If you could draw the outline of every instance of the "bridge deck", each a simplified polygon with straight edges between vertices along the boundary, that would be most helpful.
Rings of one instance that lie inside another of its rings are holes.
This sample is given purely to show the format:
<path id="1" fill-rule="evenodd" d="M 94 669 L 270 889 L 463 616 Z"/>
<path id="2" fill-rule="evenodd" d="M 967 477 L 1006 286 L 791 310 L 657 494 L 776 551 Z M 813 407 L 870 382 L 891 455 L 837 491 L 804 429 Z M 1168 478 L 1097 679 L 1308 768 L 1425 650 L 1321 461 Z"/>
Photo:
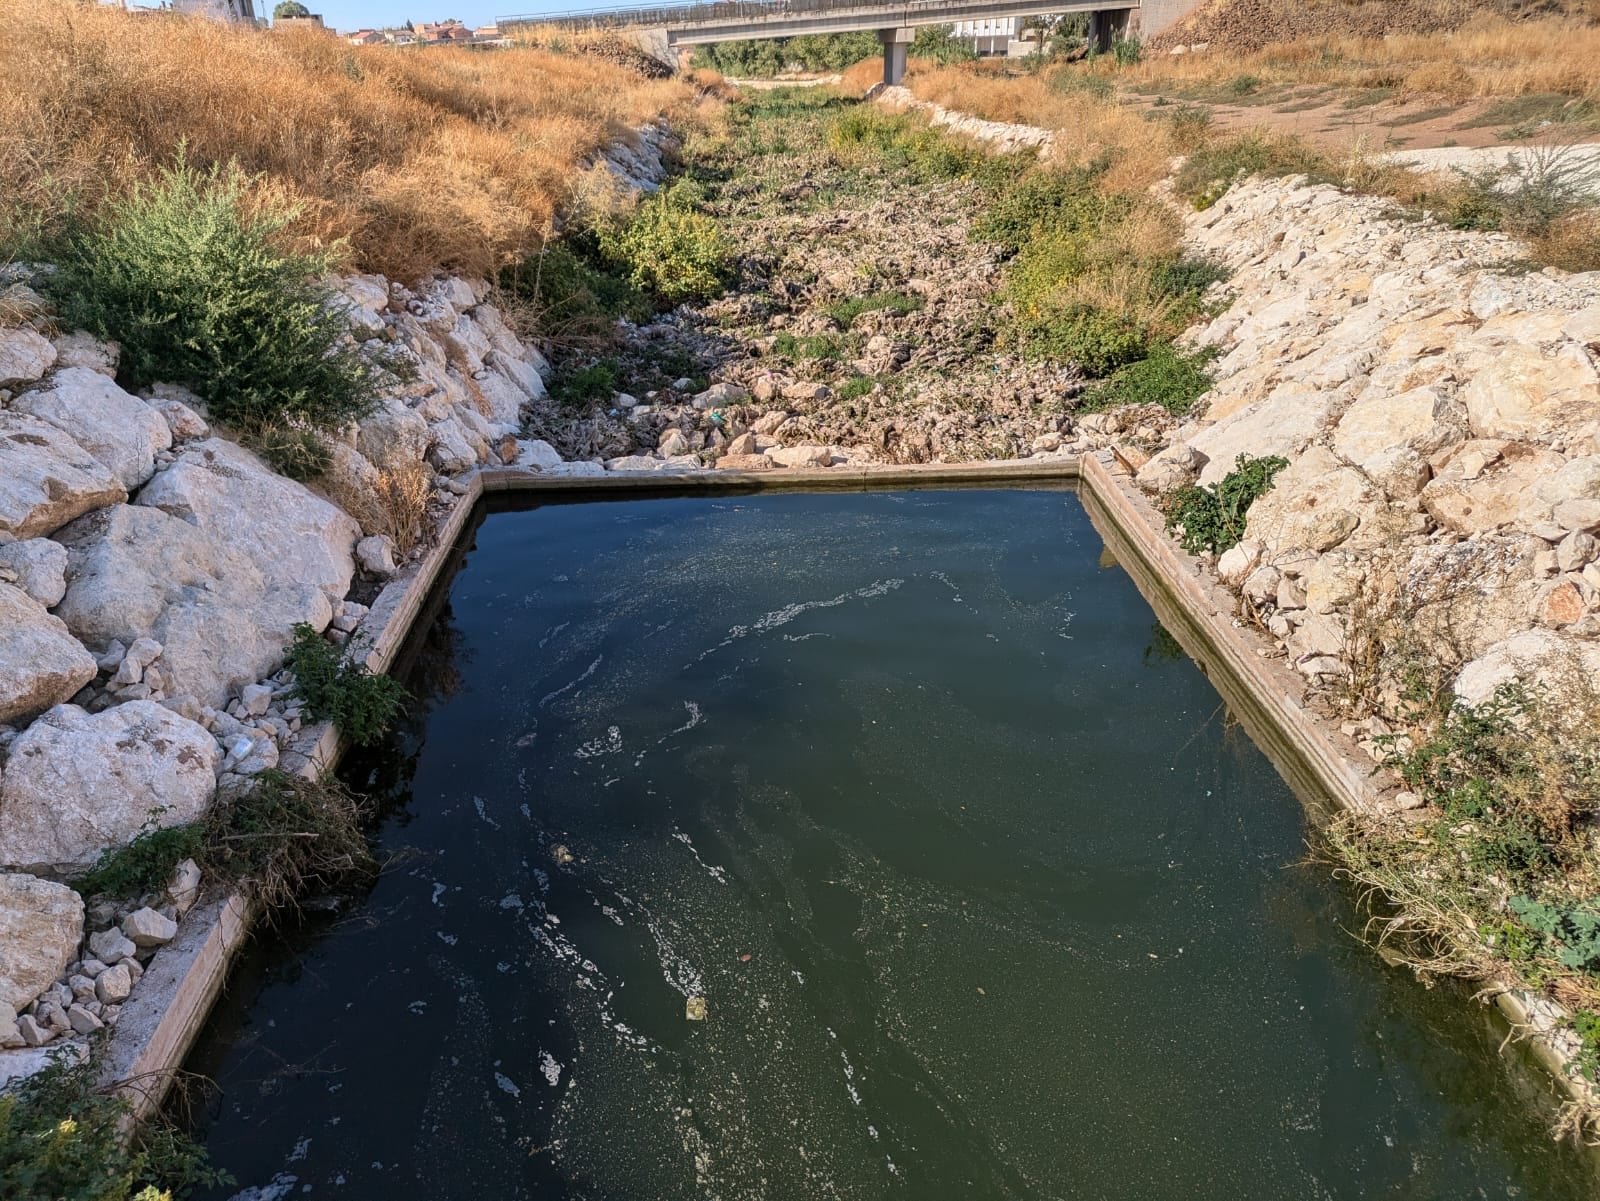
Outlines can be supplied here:
<path id="1" fill-rule="evenodd" d="M 548 26 L 577 30 L 632 29 L 665 29 L 669 44 L 695 44 L 722 41 L 901 28 L 1005 17 L 1020 17 L 1086 12 L 1126 12 L 1139 8 L 1138 0 L 902 0 L 896 4 L 865 0 L 720 0 L 710 3 L 651 8 L 617 8 L 499 18 L 501 28 Z"/>

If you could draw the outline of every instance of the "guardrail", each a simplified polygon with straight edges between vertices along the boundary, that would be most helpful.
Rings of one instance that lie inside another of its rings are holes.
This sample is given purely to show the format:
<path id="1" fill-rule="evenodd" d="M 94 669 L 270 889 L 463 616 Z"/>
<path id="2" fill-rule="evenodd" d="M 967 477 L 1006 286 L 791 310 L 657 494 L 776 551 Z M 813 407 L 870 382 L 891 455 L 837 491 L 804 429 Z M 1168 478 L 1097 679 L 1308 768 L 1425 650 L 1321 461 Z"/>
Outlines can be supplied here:
<path id="1" fill-rule="evenodd" d="M 870 14 L 886 27 L 927 24 L 930 17 L 952 7 L 950 0 L 918 0 L 889 4 L 875 4 L 861 0 L 714 0 L 708 3 L 658 7 L 621 7 L 575 10 L 570 12 L 503 16 L 497 22 L 502 29 L 519 26 L 552 25 L 575 29 L 610 29 L 634 27 L 668 27 L 684 29 L 749 21 L 778 21 L 782 19 Z M 1137 0 L 1092 5 L 1068 0 L 1060 8 L 1079 11 L 1092 7 L 1137 8 Z"/>

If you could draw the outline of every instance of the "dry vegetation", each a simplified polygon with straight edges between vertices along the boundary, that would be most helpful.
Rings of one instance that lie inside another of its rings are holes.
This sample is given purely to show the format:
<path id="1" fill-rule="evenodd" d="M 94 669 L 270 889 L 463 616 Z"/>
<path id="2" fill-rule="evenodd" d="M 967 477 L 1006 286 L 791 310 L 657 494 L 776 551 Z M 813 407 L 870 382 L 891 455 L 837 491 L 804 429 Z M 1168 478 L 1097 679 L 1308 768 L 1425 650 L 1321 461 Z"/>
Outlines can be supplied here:
<path id="1" fill-rule="evenodd" d="M 1451 101 L 1545 95 L 1600 99 L 1600 23 L 1579 16 L 1522 21 L 1485 13 L 1448 32 L 1397 30 L 1384 35 L 1307 37 L 1240 51 L 1218 47 L 1177 57 L 1154 53 L 1121 74 L 1123 83 L 1143 89 L 1179 87 L 1186 84 L 1226 84 L 1244 75 L 1267 83 L 1288 83 L 1366 89 L 1394 89 L 1397 95 L 1436 96 Z M 1600 17 L 1599 4 L 1589 16 Z"/>
<path id="2" fill-rule="evenodd" d="M 419 52 L 354 47 L 321 33 L 245 31 L 202 20 L 142 15 L 71 0 L 0 0 L 0 160 L 7 164 L 6 189 L 0 196 L 0 254 L 25 252 L 60 230 L 69 213 L 90 212 L 171 161 L 181 143 L 194 165 L 236 160 L 263 188 L 287 197 L 304 208 L 293 232 L 324 246 L 343 242 L 347 265 L 410 279 L 438 266 L 483 275 L 537 243 L 588 155 L 626 130 L 692 97 L 689 83 L 649 80 L 598 58 L 526 48 L 491 53 L 432 48 Z"/>

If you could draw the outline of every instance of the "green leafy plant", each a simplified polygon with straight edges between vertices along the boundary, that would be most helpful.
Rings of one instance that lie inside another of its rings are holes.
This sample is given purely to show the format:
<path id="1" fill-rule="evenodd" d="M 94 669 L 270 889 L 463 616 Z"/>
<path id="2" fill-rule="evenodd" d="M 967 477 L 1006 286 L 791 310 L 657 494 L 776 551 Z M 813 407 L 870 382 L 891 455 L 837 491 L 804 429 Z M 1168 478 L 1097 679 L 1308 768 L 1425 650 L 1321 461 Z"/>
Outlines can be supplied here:
<path id="1" fill-rule="evenodd" d="M 53 1057 L 49 1065 L 0 1094 L 0 1197 L 57 1201 L 170 1201 L 197 1187 L 213 1187 L 234 1183 L 227 1174 L 208 1166 L 203 1150 L 171 1126 L 157 1124 L 130 1143 L 125 1129 L 130 1109 L 126 1099 L 98 1086 L 98 1065 L 91 1059 L 79 1064 L 65 1053 Z"/>
<path id="2" fill-rule="evenodd" d="M 163 811 L 159 809 L 150 814 L 140 831 L 127 845 L 103 852 L 89 871 L 73 883 L 76 890 L 86 896 L 105 893 L 120 897 L 132 897 L 166 888 L 176 865 L 186 859 L 201 857 L 203 844 L 203 830 L 196 824 L 160 827 L 157 823 Z"/>
<path id="3" fill-rule="evenodd" d="M 1037 170 L 1026 173 L 1012 185 L 995 194 L 971 226 L 973 237 L 998 244 L 1014 254 L 1029 245 L 1043 229 L 1059 234 L 1078 234 L 1097 229 L 1103 224 L 1124 218 L 1132 207 L 1128 197 L 1103 195 L 1097 187 L 1110 165 L 1109 159 L 1099 159 L 1087 166 L 1060 170 Z"/>
<path id="4" fill-rule="evenodd" d="M 876 383 L 872 376 L 858 375 L 850 378 L 836 387 L 834 391 L 835 399 L 839 401 L 849 401 L 858 399 L 871 393 Z"/>
<path id="5" fill-rule="evenodd" d="M 785 330 L 775 336 L 773 349 L 775 354 L 799 360 L 815 360 L 837 358 L 844 354 L 844 342 L 839 336 L 830 334 L 796 336 Z"/>
<path id="6" fill-rule="evenodd" d="M 67 325 L 84 328 L 122 345 L 120 377 L 135 388 L 163 380 L 188 385 L 205 399 L 212 415 L 254 437 L 275 426 L 311 430 L 336 427 L 369 413 L 387 363 L 365 357 L 348 338 L 349 326 L 330 288 L 319 282 L 333 265 L 330 253 L 287 250 L 289 228 L 301 214 L 299 207 L 272 196 L 234 164 L 202 171 L 189 165 L 181 150 L 175 162 L 67 235 L 59 255 L 59 269 L 46 283 Z"/>
<path id="7" fill-rule="evenodd" d="M 627 220 L 603 224 L 596 229 L 601 254 L 610 262 L 626 268 L 631 284 L 666 305 L 709 299 L 720 293 L 734 272 L 735 250 L 721 232 L 714 218 L 699 209 L 703 195 L 693 181 L 683 179 L 643 200 Z"/>
<path id="8" fill-rule="evenodd" d="M 1544 938 L 1553 950 L 1556 958 L 1564 967 L 1589 973 L 1600 972 L 1600 905 L 1593 902 L 1584 904 L 1556 905 L 1516 895 L 1509 900 L 1509 908 L 1528 928 Z"/>
<path id="9" fill-rule="evenodd" d="M 615 361 L 603 360 L 581 367 L 567 367 L 558 372 L 549 389 L 550 396 L 559 403 L 573 407 L 582 407 L 595 403 L 608 403 L 618 388 L 619 372 Z"/>
<path id="10" fill-rule="evenodd" d="M 408 695 L 402 685 L 389 676 L 371 672 L 355 653 L 357 644 L 343 650 L 328 642 L 313 626 L 301 622 L 294 629 L 294 638 L 287 660 L 295 675 L 294 695 L 303 701 L 307 714 L 317 720 L 330 720 L 357 745 L 370 745 L 378 740 L 403 707 Z"/>
<path id="11" fill-rule="evenodd" d="M 1047 305 L 1036 313 L 1016 323 L 1030 357 L 1055 359 L 1075 363 L 1090 377 L 1105 376 L 1146 356 L 1149 350 L 1149 331 L 1128 314 L 1074 302 L 1060 309 Z"/>
<path id="12" fill-rule="evenodd" d="M 1590 1010 L 1580 1010 L 1573 1014 L 1572 1025 L 1580 1040 L 1580 1048 L 1576 1062 L 1579 1070 L 1589 1081 L 1600 1081 L 1600 1014 Z"/>
<path id="13" fill-rule="evenodd" d="M 918 28 L 908 52 L 911 57 L 927 59 L 946 65 L 961 62 L 975 61 L 977 57 L 976 49 L 972 41 L 954 37 L 954 26 L 946 24 L 922 26 Z"/>
<path id="14" fill-rule="evenodd" d="M 1196 400 L 1209 390 L 1212 380 L 1205 367 L 1213 355 L 1207 353 L 1188 355 L 1178 351 L 1170 343 L 1162 342 L 1152 346 L 1147 357 L 1117 369 L 1111 376 L 1090 388 L 1080 400 L 1080 410 L 1087 412 L 1096 412 L 1131 404 L 1159 404 L 1175 415 L 1187 415 Z"/>
<path id="15" fill-rule="evenodd" d="M 1181 544 L 1193 555 L 1208 551 L 1219 554 L 1237 545 L 1243 536 L 1248 512 L 1253 503 L 1268 491 L 1276 474 L 1288 466 L 1287 459 L 1275 456 L 1256 458 L 1241 453 L 1233 470 L 1215 485 L 1204 487 L 1191 485 L 1177 490 L 1168 498 L 1166 521 L 1168 530 L 1178 530 Z"/>
<path id="16" fill-rule="evenodd" d="M 823 310 L 842 327 L 849 328 L 856 318 L 865 312 L 878 311 L 888 311 L 897 316 L 903 316 L 921 309 L 924 303 L 923 298 L 898 292 L 877 292 L 866 296 L 847 299 L 828 306 Z"/>

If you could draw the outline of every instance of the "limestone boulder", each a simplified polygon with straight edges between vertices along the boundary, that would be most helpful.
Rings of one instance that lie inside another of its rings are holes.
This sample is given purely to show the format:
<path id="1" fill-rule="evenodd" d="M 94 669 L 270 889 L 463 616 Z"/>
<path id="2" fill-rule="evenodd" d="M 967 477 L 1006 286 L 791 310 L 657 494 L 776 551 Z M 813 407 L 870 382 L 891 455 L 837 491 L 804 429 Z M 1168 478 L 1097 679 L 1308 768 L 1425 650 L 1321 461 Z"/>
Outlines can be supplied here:
<path id="1" fill-rule="evenodd" d="M 0 571 L 7 571 L 15 577 L 12 582 L 30 597 L 47 609 L 59 603 L 65 592 L 65 571 L 69 557 L 63 545 L 48 539 L 36 538 L 0 545 Z"/>
<path id="2" fill-rule="evenodd" d="M 33 723 L 12 743 L 0 787 L 0 865 L 61 874 L 90 868 L 103 851 L 128 844 L 149 822 L 161 828 L 188 823 L 202 816 L 215 791 L 220 751 L 209 731 L 157 703 L 141 700 L 117 705 L 93 715 L 74 705 L 57 705 Z"/>
<path id="3" fill-rule="evenodd" d="M 97 668 L 93 656 L 70 632 L 64 622 L 18 588 L 0 582 L 0 724 L 18 722 L 68 699 L 95 677 Z"/>
<path id="4" fill-rule="evenodd" d="M 20 1011 L 56 982 L 76 956 L 84 927 L 84 905 L 78 894 L 68 886 L 24 873 L 0 873 L 0 1003 Z"/>
<path id="5" fill-rule="evenodd" d="M 214 544 L 226 543 L 251 562 L 270 583 L 309 586 L 322 592 L 329 603 L 344 598 L 353 574 L 353 547 L 361 535 L 355 520 L 301 485 L 271 471 L 252 454 L 235 444 L 212 438 L 185 449 L 173 465 L 141 493 L 136 503 L 161 510 L 194 526 Z"/>
<path id="6" fill-rule="evenodd" d="M 39 380 L 57 362 L 57 351 L 50 341 L 29 327 L 0 329 L 0 387 L 12 388 Z"/>
<path id="7" fill-rule="evenodd" d="M 166 420 L 174 443 L 204 439 L 210 435 L 209 425 L 196 409 L 182 400 L 171 397 L 155 397 L 146 402 Z"/>
<path id="8" fill-rule="evenodd" d="M 84 331 L 74 331 L 59 336 L 53 340 L 58 368 L 86 368 L 110 377 L 115 377 L 120 358 L 120 347 L 117 343 L 103 341 Z"/>
<path id="9" fill-rule="evenodd" d="M 562 464 L 560 453 L 548 442 L 535 439 L 518 440 L 518 452 L 514 462 L 515 467 L 545 471 Z"/>
<path id="10" fill-rule="evenodd" d="M 475 375 L 473 382 L 475 391 L 473 408 L 466 412 L 475 412 L 486 420 L 491 428 L 493 436 L 509 433 L 515 434 L 522 426 L 522 410 L 530 398 L 527 392 L 509 377 L 493 368 L 486 368 Z"/>
<path id="11" fill-rule="evenodd" d="M 1386 511 L 1381 497 L 1366 476 L 1343 463 L 1326 448 L 1314 446 L 1276 475 L 1271 489 L 1252 504 L 1247 518 L 1245 535 L 1279 552 L 1297 548 L 1321 553 L 1341 545 L 1375 544 L 1384 541 L 1383 517 Z"/>
<path id="12" fill-rule="evenodd" d="M 1465 439 L 1467 435 L 1466 411 L 1437 387 L 1422 387 L 1398 395 L 1359 400 L 1348 409 L 1338 423 L 1333 440 L 1334 450 L 1351 462 L 1361 464 L 1379 453 L 1396 448 L 1409 448 L 1425 456 Z"/>
<path id="13" fill-rule="evenodd" d="M 0 535 L 19 540 L 46 535 L 92 509 L 121 502 L 127 498 L 127 489 L 116 474 L 53 424 L 18 412 L 0 409 Z"/>
<path id="14" fill-rule="evenodd" d="M 1477 535 L 1503 528 L 1528 530 L 1550 518 L 1552 505 L 1540 495 L 1540 485 L 1558 473 L 1564 465 L 1561 457 L 1531 444 L 1477 441 L 1466 443 L 1443 463 L 1421 493 L 1421 504 L 1439 524 L 1458 533 Z"/>
<path id="15" fill-rule="evenodd" d="M 112 379 L 89 368 L 77 367 L 56 372 L 45 387 L 15 397 L 12 410 L 35 417 L 62 430 L 113 472 L 127 489 L 136 489 L 153 475 L 155 453 L 170 448 L 173 437 L 165 419 L 146 403 L 122 390 Z"/>
<path id="16" fill-rule="evenodd" d="M 1239 454 L 1247 454 L 1255 457 L 1280 456 L 1292 459 L 1324 432 L 1336 402 L 1334 393 L 1279 390 L 1261 402 L 1244 408 L 1206 428 L 1189 440 L 1190 447 L 1204 455 L 1206 460 L 1198 475 L 1201 485 L 1215 484 L 1233 470 Z"/>
<path id="17" fill-rule="evenodd" d="M 423 461 L 433 442 L 433 436 L 425 419 L 399 399 L 393 397 L 384 400 L 374 414 L 361 421 L 355 448 L 378 469 L 395 468 Z"/>
<path id="18" fill-rule="evenodd" d="M 1537 436 L 1555 428 L 1570 427 L 1600 418 L 1600 378 L 1581 346 L 1569 342 L 1549 352 L 1534 342 L 1513 340 L 1468 354 L 1461 368 L 1466 382 L 1460 392 L 1475 436 L 1509 439 Z"/>
<path id="19" fill-rule="evenodd" d="M 1519 681 L 1530 683 L 1557 681 L 1569 673 L 1576 673 L 1595 684 L 1600 684 L 1600 647 L 1591 641 L 1536 627 L 1517 633 L 1494 644 L 1461 670 L 1455 684 L 1456 697 L 1474 708 L 1490 699 L 1501 685 Z"/>
<path id="20" fill-rule="evenodd" d="M 297 579 L 294 559 L 268 564 L 237 536 L 217 536 L 162 510 L 139 505 L 121 505 L 83 517 L 57 535 L 68 549 L 67 592 L 56 612 L 81 641 L 98 648 L 116 641 L 127 647 L 140 638 L 152 638 L 163 645 L 162 670 L 172 681 L 169 694 L 193 696 L 202 703 L 220 708 L 240 688 L 276 671 L 298 621 L 324 628 L 333 615 L 327 593 L 312 581 Z"/>

